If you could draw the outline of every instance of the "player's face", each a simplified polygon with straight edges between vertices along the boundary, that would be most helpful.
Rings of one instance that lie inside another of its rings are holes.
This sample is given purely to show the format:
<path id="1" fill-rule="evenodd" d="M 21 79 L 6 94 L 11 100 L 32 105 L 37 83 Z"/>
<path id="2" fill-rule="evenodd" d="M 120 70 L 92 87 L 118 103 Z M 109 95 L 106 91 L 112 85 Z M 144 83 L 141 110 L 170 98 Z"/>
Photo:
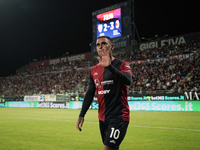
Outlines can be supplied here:
<path id="1" fill-rule="evenodd" d="M 105 51 L 103 50 L 109 51 L 110 54 L 113 49 L 114 49 L 114 45 L 110 43 L 108 39 L 106 38 L 99 38 L 96 43 L 98 55 L 101 56 L 101 51 Z"/>

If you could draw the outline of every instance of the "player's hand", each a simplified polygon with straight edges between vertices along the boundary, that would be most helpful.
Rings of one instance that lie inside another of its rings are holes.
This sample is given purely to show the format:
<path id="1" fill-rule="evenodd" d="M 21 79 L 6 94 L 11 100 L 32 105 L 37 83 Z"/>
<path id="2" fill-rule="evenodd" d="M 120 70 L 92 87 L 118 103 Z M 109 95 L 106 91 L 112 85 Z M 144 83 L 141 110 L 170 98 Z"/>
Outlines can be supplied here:
<path id="1" fill-rule="evenodd" d="M 101 55 L 101 59 L 100 57 L 97 57 L 97 58 L 99 62 L 102 67 L 106 67 L 110 65 L 111 63 L 112 58 L 111 53 L 112 52 L 104 47 L 99 51 Z"/>
<path id="2" fill-rule="evenodd" d="M 79 117 L 76 123 L 76 128 L 80 131 L 82 131 L 82 129 L 81 129 L 84 121 L 84 117 Z"/>

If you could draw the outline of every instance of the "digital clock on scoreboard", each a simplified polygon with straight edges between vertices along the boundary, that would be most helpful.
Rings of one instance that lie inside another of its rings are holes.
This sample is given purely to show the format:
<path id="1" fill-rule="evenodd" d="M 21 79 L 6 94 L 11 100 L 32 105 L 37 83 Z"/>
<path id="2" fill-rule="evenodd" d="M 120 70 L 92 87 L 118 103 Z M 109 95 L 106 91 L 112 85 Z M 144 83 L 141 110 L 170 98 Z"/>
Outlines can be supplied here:
<path id="1" fill-rule="evenodd" d="M 121 28 L 121 8 L 117 8 L 119 9 L 112 10 L 104 13 L 99 14 L 96 16 L 97 20 L 97 39 L 100 36 L 108 36 L 112 38 L 120 37 L 122 35 Z"/>

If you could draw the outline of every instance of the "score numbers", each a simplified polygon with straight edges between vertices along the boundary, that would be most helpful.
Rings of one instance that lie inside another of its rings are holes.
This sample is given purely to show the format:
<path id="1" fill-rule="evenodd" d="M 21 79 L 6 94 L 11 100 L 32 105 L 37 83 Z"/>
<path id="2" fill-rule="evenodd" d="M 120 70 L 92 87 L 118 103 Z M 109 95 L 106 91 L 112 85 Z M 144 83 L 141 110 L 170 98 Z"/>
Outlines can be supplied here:
<path id="1" fill-rule="evenodd" d="M 103 35 L 110 36 L 112 38 L 118 37 L 121 36 L 121 27 L 120 23 L 121 17 L 121 8 L 119 8 L 114 10 L 113 10 L 97 15 L 97 39 L 100 36 L 105 36 Z"/>

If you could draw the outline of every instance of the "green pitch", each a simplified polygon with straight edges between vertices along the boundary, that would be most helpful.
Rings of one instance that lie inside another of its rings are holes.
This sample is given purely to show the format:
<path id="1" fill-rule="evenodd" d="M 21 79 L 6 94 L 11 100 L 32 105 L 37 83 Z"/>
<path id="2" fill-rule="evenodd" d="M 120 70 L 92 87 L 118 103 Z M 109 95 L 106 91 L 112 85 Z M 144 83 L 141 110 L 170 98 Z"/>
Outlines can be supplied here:
<path id="1" fill-rule="evenodd" d="M 86 115 L 84 124 L 81 133 L 76 128 L 76 121 L 80 110 L 58 109 L 45 109 L 15 108 L 0 108 L 0 150 L 102 150 L 103 146 L 99 131 L 97 115 L 97 110 L 89 110 Z M 200 150 L 200 113 L 194 112 L 161 112 L 139 111 L 131 111 L 131 119 L 127 134 L 121 146 L 120 150 Z"/>

